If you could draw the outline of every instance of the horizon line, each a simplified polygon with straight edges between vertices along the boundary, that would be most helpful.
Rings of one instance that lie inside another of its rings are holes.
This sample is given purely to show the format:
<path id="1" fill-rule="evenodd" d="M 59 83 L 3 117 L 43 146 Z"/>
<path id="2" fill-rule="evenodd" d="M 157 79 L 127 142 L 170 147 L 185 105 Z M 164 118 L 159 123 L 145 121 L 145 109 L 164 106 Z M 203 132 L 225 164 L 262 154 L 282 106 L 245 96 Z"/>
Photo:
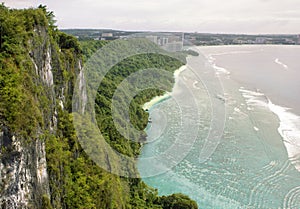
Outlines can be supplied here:
<path id="1" fill-rule="evenodd" d="M 237 33 L 219 32 L 200 32 L 196 31 L 192 32 L 186 31 L 175 31 L 169 30 L 171 31 L 149 30 L 135 30 L 125 29 L 127 30 L 119 29 L 107 28 L 103 28 L 85 27 L 87 28 L 79 27 L 78 28 L 74 27 L 62 28 L 58 27 L 59 30 L 108 30 L 115 31 L 128 32 L 132 32 L 159 33 L 180 33 L 199 34 L 205 34 L 224 35 L 241 35 L 260 36 L 264 35 L 283 36 L 287 35 L 291 36 L 296 35 L 294 36 L 298 36 L 300 35 L 300 31 L 299 33 L 241 33 L 235 32 Z"/>

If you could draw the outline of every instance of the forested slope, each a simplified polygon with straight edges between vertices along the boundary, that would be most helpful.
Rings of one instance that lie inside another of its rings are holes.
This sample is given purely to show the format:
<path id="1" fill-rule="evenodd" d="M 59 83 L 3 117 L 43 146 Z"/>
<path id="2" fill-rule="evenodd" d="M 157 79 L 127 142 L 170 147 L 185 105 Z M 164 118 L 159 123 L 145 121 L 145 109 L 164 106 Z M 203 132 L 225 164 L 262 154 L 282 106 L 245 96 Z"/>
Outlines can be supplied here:
<path id="1" fill-rule="evenodd" d="M 80 43 L 73 37 L 61 32 L 56 28 L 53 13 L 46 10 L 44 6 L 34 9 L 19 10 L 9 9 L 1 4 L 0 9 L 0 149 L 0 207 L 5 208 L 197 208 L 196 203 L 185 196 L 179 194 L 166 197 L 159 197 L 154 189 L 150 188 L 139 179 L 120 177 L 104 170 L 96 165 L 84 152 L 77 138 L 73 124 L 72 109 L 72 98 L 76 79 L 83 69 L 84 63 L 92 54 L 106 43 L 90 41 Z M 146 54 L 129 58 L 118 64 L 108 73 L 103 82 L 99 87 L 96 102 L 97 121 L 100 129 L 105 135 L 106 141 L 116 150 L 129 156 L 138 156 L 144 138 L 140 138 L 135 142 L 129 141 L 120 136 L 113 123 L 111 116 L 111 98 L 115 89 L 125 77 L 141 68 L 164 68 L 172 72 L 183 64 L 172 58 L 154 54 Z M 131 122 L 139 129 L 143 130 L 148 120 L 148 114 L 142 110 L 141 105 L 162 91 L 151 89 L 137 96 L 131 104 L 130 113 Z M 173 80 L 168 84 L 172 87 Z"/>

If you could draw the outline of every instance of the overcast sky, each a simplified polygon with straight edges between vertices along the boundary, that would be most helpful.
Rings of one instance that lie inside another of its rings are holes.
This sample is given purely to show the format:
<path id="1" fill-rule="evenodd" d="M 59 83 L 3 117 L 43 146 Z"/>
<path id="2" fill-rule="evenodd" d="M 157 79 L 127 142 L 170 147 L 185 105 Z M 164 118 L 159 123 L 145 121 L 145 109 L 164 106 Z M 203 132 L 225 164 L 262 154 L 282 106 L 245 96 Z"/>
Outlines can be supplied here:
<path id="1" fill-rule="evenodd" d="M 252 34 L 269 33 L 293 33 L 300 34 L 300 0 L 197 0 L 99 0 L 7 0 L 3 0 L 6 6 L 16 8 L 35 7 L 40 4 L 47 5 L 50 10 L 54 11 L 59 28 L 106 28 L 126 30 L 176 31 L 197 32 L 238 33 L 248 33 Z"/>

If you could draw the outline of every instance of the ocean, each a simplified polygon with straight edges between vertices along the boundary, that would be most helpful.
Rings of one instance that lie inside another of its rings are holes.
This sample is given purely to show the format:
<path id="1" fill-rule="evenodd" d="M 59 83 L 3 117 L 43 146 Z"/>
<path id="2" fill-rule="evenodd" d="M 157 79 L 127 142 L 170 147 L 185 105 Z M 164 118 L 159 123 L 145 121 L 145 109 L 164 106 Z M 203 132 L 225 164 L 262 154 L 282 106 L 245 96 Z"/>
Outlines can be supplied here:
<path id="1" fill-rule="evenodd" d="M 300 46 L 232 46 L 196 47 L 192 49 L 200 53 L 199 57 L 189 57 L 186 66 L 175 75 L 176 82 L 171 92 L 148 105 L 151 120 L 146 129 L 148 142 L 143 148 L 138 164 L 139 171 L 144 181 L 149 185 L 158 189 L 159 195 L 167 195 L 173 193 L 183 193 L 196 200 L 200 208 L 300 208 L 300 62 L 299 58 Z"/>

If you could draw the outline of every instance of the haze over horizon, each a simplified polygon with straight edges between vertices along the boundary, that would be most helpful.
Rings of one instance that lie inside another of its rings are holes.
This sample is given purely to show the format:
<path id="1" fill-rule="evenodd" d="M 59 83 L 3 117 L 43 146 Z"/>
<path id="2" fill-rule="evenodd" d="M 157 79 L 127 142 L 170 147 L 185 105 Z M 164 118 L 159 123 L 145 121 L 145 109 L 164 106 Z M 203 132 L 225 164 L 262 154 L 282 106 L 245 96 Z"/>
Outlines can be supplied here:
<path id="1" fill-rule="evenodd" d="M 121 1 L 115 0 L 106 1 L 88 0 L 84 1 L 80 0 L 69 1 L 45 0 L 40 1 L 36 0 L 3 0 L 5 5 L 12 8 L 21 8 L 36 7 L 40 4 L 46 5 L 49 10 L 54 11 L 57 20 L 57 24 L 60 29 L 79 28 L 110 29 L 136 31 L 171 31 L 194 32 L 204 33 L 259 34 L 300 34 L 300 0 L 290 0 L 283 3 L 279 0 L 230 0 L 222 3 L 218 0 L 184 0 L 162 1 L 155 0 L 151 1 L 142 0 L 138 1 L 130 0 L 125 0 Z"/>

